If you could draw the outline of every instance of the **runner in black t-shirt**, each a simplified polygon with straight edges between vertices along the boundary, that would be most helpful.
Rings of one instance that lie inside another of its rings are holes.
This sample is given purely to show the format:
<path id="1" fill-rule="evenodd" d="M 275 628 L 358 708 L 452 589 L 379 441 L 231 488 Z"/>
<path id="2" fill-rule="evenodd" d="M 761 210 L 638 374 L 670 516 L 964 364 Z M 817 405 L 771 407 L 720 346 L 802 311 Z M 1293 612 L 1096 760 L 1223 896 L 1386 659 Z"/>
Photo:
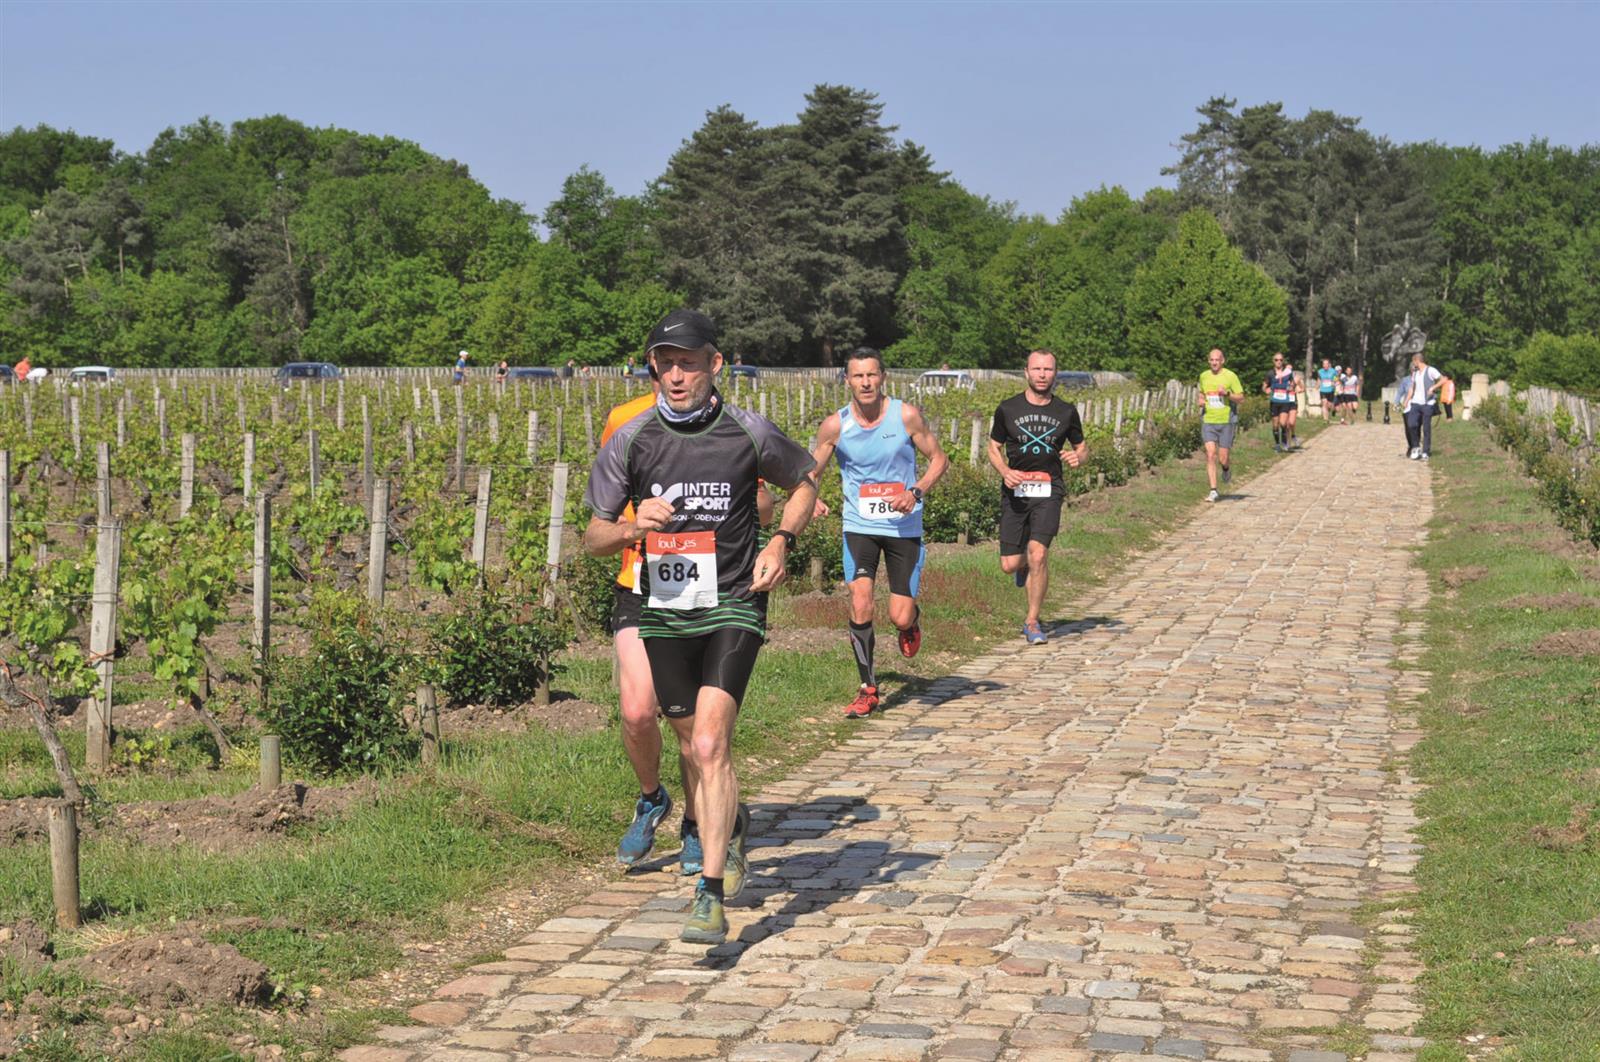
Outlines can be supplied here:
<path id="1" fill-rule="evenodd" d="M 722 901 L 739 893 L 746 875 L 744 849 L 750 816 L 740 804 L 731 753 L 734 722 L 765 631 L 767 593 L 783 580 L 788 549 L 809 520 L 815 500 L 812 456 L 762 416 L 726 404 L 712 384 L 722 365 L 713 323 L 702 314 L 681 309 L 668 314 L 651 332 L 646 348 L 660 385 L 656 405 L 617 429 L 595 460 L 584 500 L 595 513 L 585 533 L 585 546 L 593 556 L 613 556 L 629 544 L 643 545 L 638 588 L 645 599 L 639 624 L 659 705 L 694 758 L 697 815 L 703 850 L 702 877 L 681 936 L 692 943 L 722 943 L 728 930 Z M 758 552 L 758 492 L 760 479 L 791 491 L 780 528 Z M 631 520 L 621 515 L 629 503 L 635 508 Z"/>
<path id="2" fill-rule="evenodd" d="M 1050 351 L 1030 352 L 1025 369 L 1027 389 L 997 406 L 990 435 L 989 460 L 1002 476 L 999 538 L 1002 571 L 1015 575 L 1018 585 L 1027 587 L 1027 613 L 1022 632 L 1030 645 L 1048 640 L 1039 620 L 1048 587 L 1048 547 L 1058 531 L 1064 490 L 1062 464 L 1077 468 L 1086 458 L 1085 437 L 1076 407 L 1052 394 L 1056 378 L 1056 358 Z"/>

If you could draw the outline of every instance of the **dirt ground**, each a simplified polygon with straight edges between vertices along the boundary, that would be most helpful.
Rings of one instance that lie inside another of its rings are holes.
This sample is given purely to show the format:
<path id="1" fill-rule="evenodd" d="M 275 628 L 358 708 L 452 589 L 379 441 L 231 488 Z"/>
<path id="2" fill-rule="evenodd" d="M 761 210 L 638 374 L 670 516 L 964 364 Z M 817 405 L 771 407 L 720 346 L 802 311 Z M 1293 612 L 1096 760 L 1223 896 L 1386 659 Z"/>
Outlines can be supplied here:
<path id="1" fill-rule="evenodd" d="M 1600 629 L 1589 628 L 1559 631 L 1542 637 L 1533 647 L 1533 653 L 1538 656 L 1584 657 L 1600 656 Z"/>

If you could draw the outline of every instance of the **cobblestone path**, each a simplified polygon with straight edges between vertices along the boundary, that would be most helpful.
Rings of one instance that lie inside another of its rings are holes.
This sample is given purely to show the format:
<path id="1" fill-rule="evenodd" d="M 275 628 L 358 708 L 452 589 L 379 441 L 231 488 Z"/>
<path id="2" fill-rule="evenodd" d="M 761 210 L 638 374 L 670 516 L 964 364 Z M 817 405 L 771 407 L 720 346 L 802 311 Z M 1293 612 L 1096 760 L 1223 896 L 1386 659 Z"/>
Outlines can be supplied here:
<path id="1" fill-rule="evenodd" d="M 350 1062 L 559 1058 L 887 1059 L 1053 1060 L 1151 1058 L 1332 1062 L 1357 1052 L 1373 1062 L 1413 1057 L 1422 1042 L 1407 1035 L 1419 1012 L 1403 911 L 1360 917 L 1364 902 L 1402 907 L 1417 849 L 1404 754 L 1415 740 L 1388 707 L 1419 679 L 1394 671 L 1403 604 L 1420 602 L 1427 583 L 1409 564 L 1431 510 L 1427 467 L 1398 458 L 1398 432 L 1362 425 L 1335 428 L 1195 519 L 1072 614 L 1045 648 L 1012 642 L 861 728 L 860 736 L 754 797 L 753 881 L 728 911 L 737 940 L 708 952 L 675 939 L 692 887 L 672 863 L 620 878 L 411 1011 L 420 1026 L 379 1029 L 376 1044 L 344 1052 Z"/>

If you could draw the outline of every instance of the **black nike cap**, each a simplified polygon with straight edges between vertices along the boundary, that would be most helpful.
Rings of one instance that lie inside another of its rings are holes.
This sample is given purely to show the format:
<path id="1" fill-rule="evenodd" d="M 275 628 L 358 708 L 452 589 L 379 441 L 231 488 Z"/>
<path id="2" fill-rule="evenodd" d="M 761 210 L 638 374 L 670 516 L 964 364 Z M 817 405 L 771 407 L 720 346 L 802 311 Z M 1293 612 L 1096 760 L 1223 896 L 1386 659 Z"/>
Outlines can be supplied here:
<path id="1" fill-rule="evenodd" d="M 647 337 L 646 354 L 660 346 L 668 346 L 686 349 L 696 349 L 708 345 L 714 348 L 718 345 L 717 330 L 710 318 L 699 312 L 687 309 L 677 309 L 669 313 L 658 322 Z"/>

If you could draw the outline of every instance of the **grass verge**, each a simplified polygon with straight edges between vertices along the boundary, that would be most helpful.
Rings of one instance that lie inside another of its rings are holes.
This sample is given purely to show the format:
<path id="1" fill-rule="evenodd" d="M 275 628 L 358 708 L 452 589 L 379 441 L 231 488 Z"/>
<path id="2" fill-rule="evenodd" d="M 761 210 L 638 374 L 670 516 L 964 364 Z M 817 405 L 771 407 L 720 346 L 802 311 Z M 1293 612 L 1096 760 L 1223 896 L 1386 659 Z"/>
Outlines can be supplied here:
<path id="1" fill-rule="evenodd" d="M 189 919 L 209 924 L 243 916 L 274 920 L 266 928 L 212 932 L 266 965 L 284 994 L 280 1021 L 211 1017 L 207 1028 L 248 1027 L 260 1041 L 323 1054 L 356 1041 L 373 1021 L 394 1018 L 347 1007 L 308 1021 L 306 1001 L 401 960 L 400 940 L 445 933 L 470 902 L 502 888 L 534 885 L 608 858 L 629 815 L 635 785 L 613 726 L 597 733 L 557 733 L 542 729 L 448 741 L 440 766 L 379 779 L 373 796 L 333 819 L 256 848 L 209 853 L 187 846 L 159 850 L 110 838 L 85 845 L 82 874 L 85 897 L 98 926 L 129 929 Z M 839 710 L 858 682 L 844 634 L 847 595 L 840 593 L 781 596 L 773 604 L 773 629 L 812 635 L 762 652 L 742 711 L 737 742 L 742 782 L 749 789 L 781 776 L 862 724 L 846 724 Z M 1127 560 L 1193 515 L 1205 492 L 1204 459 L 1193 457 L 1161 466 L 1129 485 L 1073 500 L 1052 550 L 1052 588 L 1046 618 L 1078 619 L 1082 595 L 1115 575 Z M 913 661 L 900 658 L 890 637 L 879 648 L 880 682 L 887 695 L 943 674 L 999 642 L 1021 637 L 1022 594 L 999 569 L 993 543 L 970 547 L 936 547 L 924 580 L 924 648 Z M 48 857 L 43 843 L 6 848 L 0 868 L 0 923 L 49 917 Z M 144 799 L 199 790 L 234 791 L 249 784 L 248 771 L 188 769 L 169 772 L 158 783 L 106 782 L 100 794 L 109 799 Z M 0 793 L 50 795 L 48 764 L 25 736 L 0 740 Z M 594 703 L 616 706 L 608 659 L 571 659 L 556 685 Z M 1243 434 L 1236 449 L 1234 490 L 1277 460 L 1265 425 Z M 146 1058 L 228 1057 L 203 1053 L 205 1038 L 185 1031 L 145 1043 Z M 95 1058 L 104 1027 L 87 1015 L 67 1044 L 47 1057 Z M 60 935 L 57 950 L 68 955 L 89 946 L 84 936 Z M 676 779 L 675 751 L 668 741 L 663 777 Z M 70 745 L 81 761 L 82 741 Z"/>
<path id="2" fill-rule="evenodd" d="M 1535 487 L 1478 424 L 1456 424 L 1434 458 L 1435 513 L 1421 561 L 1432 583 L 1421 667 L 1432 674 L 1418 711 L 1428 736 L 1415 750 L 1413 768 L 1429 788 L 1420 802 L 1426 851 L 1417 871 L 1419 938 L 1427 1012 L 1422 1032 L 1436 1043 L 1422 1056 L 1432 1062 L 1466 1057 L 1482 1045 L 1504 1044 L 1502 1057 L 1559 1062 L 1600 1059 L 1600 789 L 1600 595 L 1596 553 L 1570 539 L 1538 502 Z"/>

